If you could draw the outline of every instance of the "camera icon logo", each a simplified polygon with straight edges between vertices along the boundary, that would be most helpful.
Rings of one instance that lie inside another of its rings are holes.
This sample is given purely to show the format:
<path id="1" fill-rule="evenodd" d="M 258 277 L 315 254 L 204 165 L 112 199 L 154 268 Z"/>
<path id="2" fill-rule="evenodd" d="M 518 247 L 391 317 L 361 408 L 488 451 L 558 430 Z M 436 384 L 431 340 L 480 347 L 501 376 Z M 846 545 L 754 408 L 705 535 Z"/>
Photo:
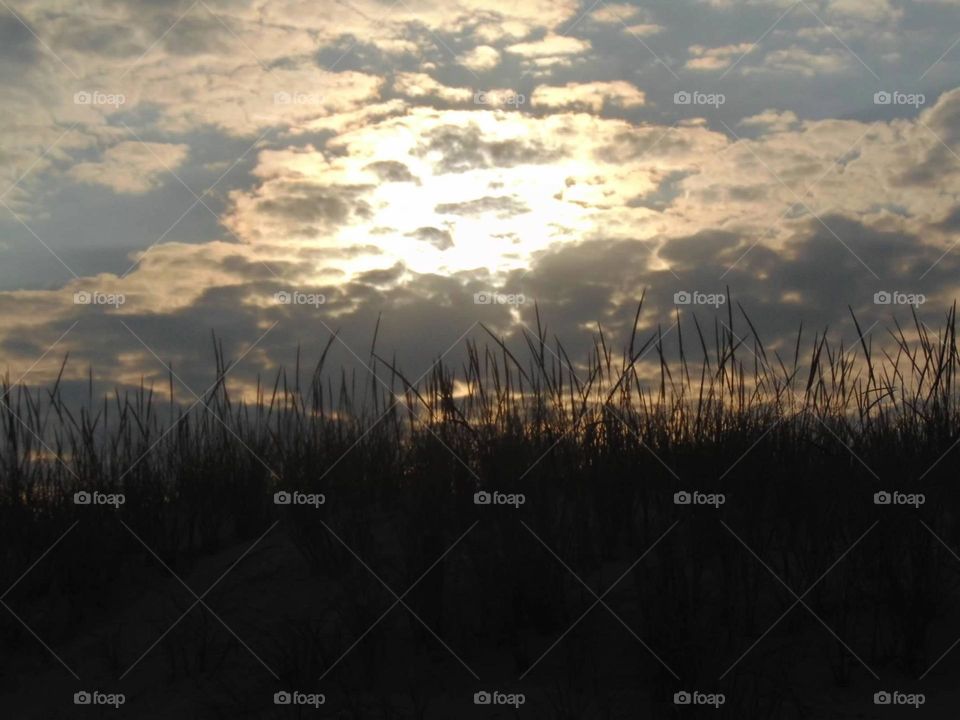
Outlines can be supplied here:
<path id="1" fill-rule="evenodd" d="M 488 305 L 493 303 L 493 296 L 488 292 L 479 292 L 474 294 L 474 303 L 480 305 Z"/>
<path id="2" fill-rule="evenodd" d="M 92 494 L 86 491 L 79 491 L 74 494 L 74 504 L 79 505 L 87 505 L 91 504 L 92 500 Z"/>
<path id="3" fill-rule="evenodd" d="M 486 691 L 480 691 L 474 694 L 474 705 L 488 705 L 492 703 L 492 697 L 490 693 Z"/>
<path id="4" fill-rule="evenodd" d="M 679 291 L 674 294 L 674 304 L 681 305 L 689 305 L 692 301 L 692 297 L 690 293 L 686 291 Z"/>
<path id="5" fill-rule="evenodd" d="M 90 105 L 92 102 L 92 96 L 90 92 L 84 91 L 79 91 L 74 94 L 74 103 L 78 105 Z"/>
<path id="6" fill-rule="evenodd" d="M 278 92 L 274 94 L 274 104 L 290 105 L 292 101 L 292 97 L 290 93 L 286 92 Z"/>
<path id="7" fill-rule="evenodd" d="M 274 705 L 290 705 L 293 699 L 291 693 L 284 691 L 279 691 L 274 694 Z"/>
<path id="8" fill-rule="evenodd" d="M 887 305 L 891 304 L 892 300 L 892 294 L 886 291 L 880 291 L 874 294 L 874 303 L 880 305 Z"/>
<path id="9" fill-rule="evenodd" d="M 486 491 L 480 491 L 474 494 L 474 504 L 479 505 L 489 505 L 492 501 L 492 497 L 490 493 Z"/>
<path id="10" fill-rule="evenodd" d="M 686 491 L 679 491 L 674 494 L 674 503 L 677 505 L 690 505 L 692 502 L 692 497 L 690 493 Z"/>
<path id="11" fill-rule="evenodd" d="M 873 498 L 876 505 L 890 505 L 892 502 L 892 497 L 890 493 L 886 491 L 881 491 L 874 494 Z"/>
<path id="12" fill-rule="evenodd" d="M 684 91 L 677 91 L 674 96 L 674 103 L 678 105 L 690 105 L 692 101 L 692 96 L 690 92 Z"/>
<path id="13" fill-rule="evenodd" d="M 80 691 L 75 693 L 73 697 L 73 701 L 75 705 L 88 705 L 92 703 L 92 696 L 90 692 L 84 691 Z"/>
<path id="14" fill-rule="evenodd" d="M 80 305 L 87 305 L 91 304 L 92 300 L 92 294 L 86 291 L 78 291 L 74 293 L 74 303 Z"/>
<path id="15" fill-rule="evenodd" d="M 679 705 L 688 705 L 692 703 L 692 697 L 690 693 L 686 691 L 680 691 L 674 694 L 674 704 Z"/>
<path id="16" fill-rule="evenodd" d="M 284 491 L 280 491 L 275 493 L 274 494 L 274 504 L 279 505 L 290 505 L 292 502 L 292 496 L 290 492 Z"/>
<path id="17" fill-rule="evenodd" d="M 892 697 L 890 693 L 886 691 L 881 691 L 874 694 L 874 705 L 888 705 L 892 703 Z"/>
<path id="18" fill-rule="evenodd" d="M 291 304 L 292 298 L 291 292 L 283 291 L 278 291 L 274 296 L 276 302 L 286 305 Z"/>
<path id="19" fill-rule="evenodd" d="M 892 102 L 892 93 L 885 91 L 879 91 L 874 94 L 874 103 L 877 105 L 890 105 Z"/>

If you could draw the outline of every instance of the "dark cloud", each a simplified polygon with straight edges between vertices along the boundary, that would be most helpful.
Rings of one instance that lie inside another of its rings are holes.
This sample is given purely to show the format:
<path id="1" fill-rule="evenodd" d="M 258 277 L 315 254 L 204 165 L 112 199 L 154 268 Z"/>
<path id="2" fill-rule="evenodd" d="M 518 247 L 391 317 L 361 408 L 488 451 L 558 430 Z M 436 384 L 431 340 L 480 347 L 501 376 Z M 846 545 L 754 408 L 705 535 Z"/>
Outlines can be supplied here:
<path id="1" fill-rule="evenodd" d="M 453 241 L 450 232 L 433 227 L 422 227 L 407 235 L 423 241 L 428 242 L 441 251 L 446 250 L 453 246 Z"/>
<path id="2" fill-rule="evenodd" d="M 946 231 L 956 231 L 960 230 L 960 205 L 957 205 L 951 210 L 943 220 L 935 224 L 936 228 Z"/>
<path id="3" fill-rule="evenodd" d="M 924 160 L 917 164 L 910 166 L 896 177 L 896 185 L 903 187 L 917 186 L 924 187 L 937 187 L 955 175 L 960 171 L 960 163 L 943 147 L 938 145 L 927 152 Z"/>
<path id="4" fill-rule="evenodd" d="M 371 186 L 324 186 L 298 182 L 291 182 L 284 185 L 279 196 L 260 200 L 257 206 L 259 210 L 272 215 L 284 217 L 303 224 L 318 223 L 327 226 L 344 224 L 353 217 L 366 218 L 371 216 L 372 212 L 368 204 L 360 199 L 361 195 L 369 190 Z"/>
<path id="5" fill-rule="evenodd" d="M 314 258 L 335 258 L 348 259 L 366 255 L 379 255 L 383 254 L 383 250 L 377 246 L 373 245 L 356 245 L 342 248 L 300 248 L 297 252 L 298 256 Z"/>
<path id="6" fill-rule="evenodd" d="M 945 93 L 941 96 L 932 111 L 927 123 L 932 130 L 937 133 L 944 143 L 951 146 L 960 141 L 960 88 Z M 941 146 L 941 150 L 948 150 Z"/>
<path id="7" fill-rule="evenodd" d="M 658 252 L 659 257 L 669 262 L 678 274 L 708 264 L 716 267 L 722 267 L 725 260 L 732 262 L 736 259 L 731 250 L 741 246 L 743 240 L 737 234 L 728 231 L 706 230 L 692 235 L 667 240 Z"/>
<path id="8" fill-rule="evenodd" d="M 633 199 L 627 204 L 631 207 L 643 207 L 661 212 L 669 208 L 675 199 L 682 194 L 681 182 L 691 173 L 683 171 L 667 173 L 661 180 L 657 189 L 642 196 Z"/>
<path id="9" fill-rule="evenodd" d="M 656 126 L 641 127 L 618 133 L 607 143 L 598 148 L 594 153 L 596 158 L 604 162 L 618 163 L 645 157 L 668 156 L 672 154 L 684 154 L 690 152 L 694 146 L 686 133 L 671 133 L 668 128 Z"/>
<path id="10" fill-rule="evenodd" d="M 486 196 L 472 200 L 458 203 L 446 203 L 436 205 L 435 209 L 436 213 L 463 215 L 469 216 L 493 212 L 502 218 L 529 212 L 530 208 L 515 196 Z"/>
<path id="11" fill-rule="evenodd" d="M 484 139 L 482 131 L 474 123 L 466 126 L 445 125 L 431 130 L 417 148 L 416 154 L 422 157 L 431 152 L 441 152 L 442 158 L 437 164 L 437 172 L 460 173 L 475 169 L 498 167 L 508 168 L 523 164 L 532 164 L 552 162 L 562 156 L 561 150 L 548 148 L 540 140 L 506 140 L 494 141 Z"/>
<path id="12" fill-rule="evenodd" d="M 365 169 L 374 172 L 381 180 L 389 182 L 412 182 L 419 185 L 421 181 L 415 176 L 411 172 L 405 164 L 395 161 L 380 161 L 368 164 Z"/>
<path id="13" fill-rule="evenodd" d="M 278 291 L 278 282 L 254 263 L 232 256 L 223 262 L 250 279 L 239 285 L 210 288 L 188 306 L 169 313 L 125 314 L 122 319 L 164 360 L 173 362 L 176 372 L 198 392 L 212 383 L 210 330 L 225 340 L 228 356 L 238 357 L 271 324 L 278 322 L 265 341 L 232 374 L 249 383 L 263 370 L 292 365 L 298 344 L 305 348 L 305 362 L 322 347 L 330 330 L 336 330 L 351 349 L 365 359 L 378 317 L 382 318 L 377 350 L 383 357 L 394 357 L 414 378 L 476 321 L 496 331 L 522 358 L 526 354 L 523 334 L 536 327 L 535 302 L 549 338 L 559 338 L 578 369 L 592 349 L 598 322 L 613 349 L 626 345 L 637 304 L 646 292 L 641 333 L 664 333 L 664 354 L 676 357 L 678 334 L 673 326 L 679 316 L 684 339 L 696 336 L 692 315 L 699 319 L 707 341 L 728 322 L 728 306 L 676 307 L 673 297 L 680 290 L 729 294 L 736 333 L 745 339 L 752 333 L 738 309 L 742 305 L 767 348 L 790 356 L 800 323 L 809 329 L 807 339 L 826 328 L 849 344 L 857 339 L 847 307 L 853 307 L 864 331 L 871 327 L 878 342 L 893 313 L 909 313 L 909 309 L 874 305 L 872 296 L 880 290 L 925 293 L 929 300 L 919 313 L 934 326 L 952 298 L 960 272 L 960 254 L 938 259 L 943 251 L 910 234 L 877 230 L 845 216 L 829 215 L 822 219 L 833 232 L 814 219 L 800 221 L 783 247 L 751 246 L 752 237 L 728 230 L 712 229 L 666 241 L 655 254 L 659 242 L 604 238 L 563 245 L 539 255 L 529 267 L 497 280 L 481 272 L 463 272 L 453 276 L 412 274 L 402 263 L 365 273 L 343 284 L 296 286 L 299 291 L 325 294 L 326 303 L 318 307 L 253 303 Z M 100 379 L 125 377 L 122 356 L 144 352 L 135 370 L 161 383 L 166 373 L 109 312 L 92 309 L 81 316 L 82 333 L 64 342 L 78 364 L 90 364 Z M 65 330 L 65 320 L 56 319 L 30 333 L 7 337 L 2 351 L 9 356 L 36 357 Z M 518 308 L 523 325 L 513 323 L 510 305 L 475 304 L 474 294 L 494 290 L 526 297 Z M 341 365 L 364 376 L 368 371 L 339 344 L 327 367 L 338 376 Z M 455 365 L 463 358 L 463 347 L 453 349 L 446 359 Z M 9 297 L 0 310 L 22 308 L 23 301 Z M 482 343 L 490 340 L 479 332 L 470 337 Z M 856 257 L 860 256 L 879 277 L 875 278 Z M 648 363 L 640 376 L 656 370 Z M 284 268 L 284 277 L 297 270 Z M 656 363 L 656 351 L 647 360 Z"/>
<path id="14" fill-rule="evenodd" d="M 312 264 L 272 261 L 269 265 L 264 263 L 255 261 L 244 255 L 237 254 L 228 256 L 221 261 L 224 269 L 254 281 L 258 280 L 267 281 L 279 275 L 294 277 L 309 272 L 312 268 Z"/>
<path id="15" fill-rule="evenodd" d="M 29 65 L 35 63 L 38 58 L 39 50 L 37 40 L 30 28 L 25 25 L 26 20 L 20 15 L 20 20 L 10 12 L 0 9 L 0 57 L 4 64 Z M 6 75 L 2 68 L 0 68 L 0 75 Z"/>
<path id="16" fill-rule="evenodd" d="M 367 284 L 376 286 L 380 285 L 384 285 L 397 282 L 403 275 L 406 271 L 405 266 L 400 262 L 389 268 L 374 270 L 362 273 L 357 276 L 356 284 Z"/>
<path id="17" fill-rule="evenodd" d="M 67 25 L 57 38 L 56 46 L 69 48 L 80 53 L 113 58 L 126 58 L 139 56 L 147 49 L 130 30 L 129 26 L 107 22 L 80 22 Z"/>
<path id="18" fill-rule="evenodd" d="M 921 162 L 907 167 L 898 177 L 899 184 L 903 186 L 912 186 L 935 187 L 953 178 L 960 172 L 960 160 L 951 148 L 960 142 L 960 90 L 953 90 L 943 94 L 925 118 L 920 118 L 926 125 L 925 132 L 932 135 L 933 142 Z"/>
<path id="19" fill-rule="evenodd" d="M 189 14 L 179 19 L 174 32 L 169 32 L 164 36 L 163 43 L 165 50 L 173 55 L 189 56 L 220 52 L 231 50 L 231 33 L 225 25 L 230 23 L 229 17 L 222 16 L 216 18 L 207 13 Z M 154 28 L 162 28 L 169 18 L 170 25 L 176 21 L 176 17 L 165 16 L 155 19 Z"/>

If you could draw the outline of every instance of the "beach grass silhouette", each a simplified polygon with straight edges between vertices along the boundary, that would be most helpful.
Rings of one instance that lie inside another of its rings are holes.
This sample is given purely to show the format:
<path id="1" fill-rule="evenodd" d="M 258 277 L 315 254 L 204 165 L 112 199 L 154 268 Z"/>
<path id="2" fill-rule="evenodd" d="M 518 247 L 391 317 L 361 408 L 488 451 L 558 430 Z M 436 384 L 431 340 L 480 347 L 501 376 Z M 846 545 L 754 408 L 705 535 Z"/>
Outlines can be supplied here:
<path id="1" fill-rule="evenodd" d="M 438 362 L 420 380 L 409 377 L 372 343 L 366 380 L 325 367 L 327 351 L 305 381 L 298 366 L 258 386 L 256 403 L 234 401 L 226 378 L 231 364 L 215 339 L 216 383 L 188 407 L 150 387 L 70 407 L 56 382 L 44 390 L 4 382 L 0 410 L 0 491 L 4 589 L 3 674 L 28 687 L 47 682 L 127 690 L 124 712 L 137 717 L 172 717 L 171 689 L 194 717 L 288 717 L 318 709 L 341 718 L 466 717 L 489 709 L 557 718 L 672 717 L 688 703 L 715 717 L 823 717 L 841 707 L 872 712 L 887 699 L 909 705 L 909 689 L 946 671 L 959 619 L 951 614 L 958 594 L 958 430 L 956 308 L 947 311 L 942 327 L 892 325 L 880 350 L 862 336 L 847 345 L 801 329 L 787 357 L 765 347 L 742 308 L 716 317 L 712 334 L 686 315 L 671 338 L 639 331 L 642 301 L 623 351 L 616 354 L 600 330 L 589 355 L 577 365 L 538 322 L 521 354 L 486 327 L 486 344 L 470 340 L 462 368 Z M 46 717 L 35 696 L 24 717 Z"/>

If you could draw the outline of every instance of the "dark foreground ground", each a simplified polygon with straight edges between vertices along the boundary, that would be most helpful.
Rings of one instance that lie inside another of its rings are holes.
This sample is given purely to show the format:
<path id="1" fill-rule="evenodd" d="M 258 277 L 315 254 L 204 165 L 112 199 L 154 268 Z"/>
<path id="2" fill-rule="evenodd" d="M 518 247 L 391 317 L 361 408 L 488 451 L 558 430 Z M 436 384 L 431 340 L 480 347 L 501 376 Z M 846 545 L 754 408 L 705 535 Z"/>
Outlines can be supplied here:
<path id="1" fill-rule="evenodd" d="M 5 717 L 256 718 L 312 717 L 371 718 L 529 717 L 533 718 L 746 717 L 794 718 L 955 717 L 960 700 L 956 684 L 960 655 L 948 652 L 960 637 L 958 533 L 954 493 L 929 482 L 920 507 L 874 504 L 875 478 L 840 445 L 810 448 L 798 456 L 749 454 L 719 483 L 706 464 L 687 470 L 691 458 L 663 456 L 679 480 L 652 458 L 642 465 L 614 456 L 589 469 L 576 467 L 575 447 L 561 442 L 522 479 L 492 452 L 483 484 L 505 494 L 475 505 L 472 476 L 452 453 L 432 453 L 408 487 L 399 476 L 379 493 L 332 482 L 314 505 L 276 505 L 268 487 L 258 507 L 247 497 L 246 516 L 237 516 L 237 499 L 225 495 L 189 513 L 176 504 L 153 516 L 143 513 L 130 491 L 121 507 L 67 504 L 57 510 L 59 521 L 5 580 L 0 693 Z M 81 691 L 124 694 L 122 707 L 75 706 L 72 695 Z M 920 709 L 875 705 L 874 692 L 924 693 Z M 675 504 L 674 487 L 700 490 L 713 505 Z M 676 705 L 675 692 L 703 692 L 695 701 L 721 703 L 718 707 Z M 277 691 L 301 692 L 295 699 L 318 707 L 274 704 Z M 485 691 L 516 706 L 474 704 L 474 694 Z M 896 458 L 874 463 L 895 485 Z M 956 478 L 957 461 L 949 455 L 936 474 Z M 713 473 L 720 475 L 738 451 L 730 447 Z M 373 472 L 359 455 L 348 466 L 358 473 Z M 777 443 L 776 429 L 759 442 Z"/>

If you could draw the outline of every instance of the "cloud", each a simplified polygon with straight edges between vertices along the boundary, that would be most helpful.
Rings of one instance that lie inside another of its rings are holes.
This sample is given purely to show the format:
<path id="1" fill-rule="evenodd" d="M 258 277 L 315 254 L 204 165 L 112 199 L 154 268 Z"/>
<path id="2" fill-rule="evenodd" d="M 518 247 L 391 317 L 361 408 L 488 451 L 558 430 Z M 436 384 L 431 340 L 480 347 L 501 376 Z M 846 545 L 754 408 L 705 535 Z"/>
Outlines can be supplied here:
<path id="1" fill-rule="evenodd" d="M 454 245 L 450 232 L 447 230 L 443 230 L 433 227 L 421 227 L 407 235 L 422 241 L 427 242 L 442 251 L 449 249 Z"/>
<path id="2" fill-rule="evenodd" d="M 411 365 L 428 364 L 436 349 L 421 341 L 427 335 L 455 339 L 478 318 L 518 340 L 510 310 L 473 305 L 471 293 L 499 287 L 537 299 L 558 335 L 585 349 L 596 319 L 615 330 L 629 324 L 642 287 L 650 289 L 650 327 L 675 313 L 670 298 L 679 289 L 718 289 L 727 282 L 777 345 L 801 318 L 844 328 L 847 303 L 867 312 L 875 290 L 917 287 L 940 301 L 957 292 L 957 198 L 950 191 L 960 164 L 944 147 L 960 142 L 959 93 L 947 92 L 916 118 L 878 120 L 858 62 L 800 6 L 738 67 L 751 81 L 732 86 L 723 122 L 746 131 L 738 141 L 718 126 L 717 117 L 673 124 L 668 108 L 649 102 L 674 92 L 669 74 L 637 67 L 638 45 L 624 34 L 623 19 L 636 35 L 664 32 L 663 48 L 680 48 L 679 60 L 663 53 L 665 63 L 703 72 L 729 67 L 763 31 L 734 23 L 741 2 L 681 3 L 669 12 L 646 13 L 626 4 L 596 7 L 583 26 L 590 41 L 559 35 L 584 7 L 573 0 L 455 0 L 387 10 L 382 0 L 357 0 L 333 22 L 305 0 L 198 5 L 153 49 L 149 48 L 180 14 L 172 3 L 93 2 L 90 13 L 46 12 L 26 0 L 23 18 L 81 77 L 76 79 L 21 26 L 0 15 L 0 45 L 9 111 L 0 121 L 4 172 L 11 184 L 30 167 L 33 171 L 4 202 L 23 202 L 34 181 L 55 195 L 66 177 L 71 201 L 98 222 L 87 201 L 109 193 L 71 183 L 111 186 L 132 215 L 140 194 L 169 181 L 153 157 L 132 151 L 118 119 L 153 139 L 156 153 L 189 179 L 216 168 L 210 180 L 245 158 L 208 198 L 220 217 L 183 231 L 184 242 L 163 242 L 148 250 L 114 231 L 110 242 L 132 250 L 139 265 L 125 278 L 97 271 L 56 289 L 0 293 L 0 343 L 11 366 L 28 367 L 75 319 L 83 319 L 88 339 L 67 338 L 62 348 L 119 381 L 134 383 L 154 366 L 112 315 L 120 315 L 194 378 L 204 371 L 197 345 L 213 326 L 241 350 L 279 320 L 268 341 L 238 368 L 244 381 L 291 358 L 298 340 L 315 341 L 319 318 L 345 330 L 345 342 L 367 342 L 380 310 L 389 314 L 383 342 Z M 898 21 L 889 2 L 810 4 L 846 39 L 859 28 Z M 530 105 L 476 104 L 471 71 L 484 74 L 484 87 L 512 86 L 530 95 Z M 97 288 L 125 292 L 129 302 L 117 311 L 73 305 L 73 291 Z M 272 294 L 290 286 L 326 295 L 322 310 L 276 305 Z M 94 88 L 127 95 L 123 110 L 72 104 L 74 91 Z M 22 229 L 4 224 L 3 266 L 22 263 Z M 764 29 L 793 2 L 746 2 Z M 869 53 L 906 51 L 917 34 L 892 39 L 886 26 Z M 692 10 L 717 31 L 713 48 L 683 18 Z M 76 216 L 64 215 L 37 233 L 55 239 Z M 947 36 L 914 77 L 954 40 Z M 933 23 L 947 17 L 929 3 Z"/>
<path id="3" fill-rule="evenodd" d="M 638 16 L 641 11 L 639 7 L 622 3 L 605 3 L 593 10 L 590 14 L 590 18 L 593 22 L 603 24 L 619 24 L 632 20 Z"/>
<path id="4" fill-rule="evenodd" d="M 562 35 L 549 34 L 540 40 L 523 42 L 511 45 L 506 48 L 507 52 L 521 57 L 530 64 L 539 67 L 545 67 L 569 64 L 573 56 L 582 56 L 592 48 L 589 41 Z"/>
<path id="5" fill-rule="evenodd" d="M 841 18 L 878 23 L 898 22 L 902 19 L 904 12 L 901 8 L 896 7 L 888 0 L 830 0 L 828 6 L 829 15 Z"/>
<path id="6" fill-rule="evenodd" d="M 718 47 L 708 47 L 700 45 L 694 45 L 689 48 L 689 52 L 692 56 L 685 65 L 688 69 L 697 70 L 718 70 L 727 68 L 730 64 L 751 51 L 755 46 L 751 43 L 742 43 Z"/>
<path id="7" fill-rule="evenodd" d="M 549 34 L 540 40 L 514 44 L 507 47 L 507 52 L 529 58 L 541 58 L 584 53 L 590 49 L 590 42 L 567 36 Z"/>
<path id="8" fill-rule="evenodd" d="M 102 185 L 111 188 L 115 193 L 134 194 L 146 193 L 160 186 L 168 173 L 174 172 L 186 159 L 189 153 L 188 145 L 149 142 L 127 141 L 113 146 L 105 151 L 99 161 L 78 163 L 71 168 L 69 175 L 77 182 Z"/>
<path id="9" fill-rule="evenodd" d="M 399 73 L 394 76 L 393 88 L 396 92 L 407 97 L 418 99 L 430 97 L 434 97 L 452 103 L 461 103 L 470 101 L 473 97 L 473 93 L 470 89 L 449 87 L 437 81 L 425 73 Z"/>
<path id="10" fill-rule="evenodd" d="M 645 24 L 632 24 L 623 28 L 624 31 L 636 37 L 641 37 L 639 38 L 650 36 L 663 32 L 666 28 L 657 24 L 647 23 Z"/>
<path id="11" fill-rule="evenodd" d="M 558 152 L 549 148 L 544 140 L 538 139 L 513 138 L 491 139 L 485 136 L 483 129 L 473 122 L 466 126 L 452 125 L 442 125 L 429 129 L 415 152 L 421 157 L 437 153 L 436 169 L 442 173 L 461 173 L 476 169 L 495 168 L 509 168 L 527 164 L 549 163 L 558 157 Z"/>
<path id="12" fill-rule="evenodd" d="M 501 57 L 499 51 L 492 47 L 487 45 L 481 45 L 472 49 L 457 59 L 463 65 L 476 72 L 483 72 L 491 70 L 499 65 Z"/>
<path id="13" fill-rule="evenodd" d="M 826 74 L 833 74 L 843 72 L 849 69 L 855 61 L 848 51 L 831 49 L 811 50 L 796 46 L 777 50 L 768 53 L 764 58 L 761 66 L 756 66 L 743 71 L 748 72 L 784 72 L 809 77 Z"/>
<path id="14" fill-rule="evenodd" d="M 252 61 L 212 83 L 206 72 L 196 70 L 186 75 L 166 75 L 153 78 L 146 87 L 132 96 L 133 103 L 157 105 L 162 108 L 161 128 L 171 132 L 185 132 L 208 124 L 235 135 L 253 135 L 264 128 L 279 126 L 294 128 L 315 119 L 360 108 L 378 96 L 383 83 L 383 78 L 350 71 L 330 74 L 306 63 L 292 68 L 278 68 L 268 71 Z"/>
<path id="15" fill-rule="evenodd" d="M 364 168 L 375 173 L 380 180 L 390 182 L 411 182 L 416 184 L 420 184 L 419 179 L 414 176 L 406 165 L 401 162 L 393 161 L 378 161 L 369 164 Z"/>
<path id="16" fill-rule="evenodd" d="M 285 182 L 275 190 L 280 196 L 262 199 L 257 206 L 258 210 L 269 215 L 277 216 L 312 228 L 317 224 L 325 228 L 345 223 L 351 216 L 369 217 L 371 209 L 359 197 L 365 190 L 364 186 L 331 186 L 319 185 L 307 182 Z"/>
<path id="17" fill-rule="evenodd" d="M 530 211 L 530 209 L 523 201 L 514 196 L 486 196 L 462 202 L 438 204 L 435 208 L 436 212 L 442 214 L 469 215 L 481 215 L 487 213 L 492 213 L 502 217 L 508 217 Z"/>
<path id="18" fill-rule="evenodd" d="M 0 55 L 3 59 L 5 64 L 9 63 L 18 66 L 28 66 L 36 62 L 38 58 L 39 46 L 35 32 L 19 18 L 4 9 L 0 14 Z"/>
<path id="19" fill-rule="evenodd" d="M 645 104 L 645 94 L 629 83 L 622 81 L 597 81 L 588 83 L 568 83 L 562 87 L 552 86 L 537 86 L 531 100 L 534 106 L 554 108 L 569 108 L 586 109 L 598 114 L 603 109 L 605 102 L 625 108 L 639 107 Z"/>
<path id="20" fill-rule="evenodd" d="M 767 132 L 784 132 L 797 129 L 800 121 L 796 114 L 791 111 L 780 112 L 780 111 L 769 109 L 763 112 L 743 119 L 739 124 L 746 127 L 753 127 L 761 129 Z"/>

